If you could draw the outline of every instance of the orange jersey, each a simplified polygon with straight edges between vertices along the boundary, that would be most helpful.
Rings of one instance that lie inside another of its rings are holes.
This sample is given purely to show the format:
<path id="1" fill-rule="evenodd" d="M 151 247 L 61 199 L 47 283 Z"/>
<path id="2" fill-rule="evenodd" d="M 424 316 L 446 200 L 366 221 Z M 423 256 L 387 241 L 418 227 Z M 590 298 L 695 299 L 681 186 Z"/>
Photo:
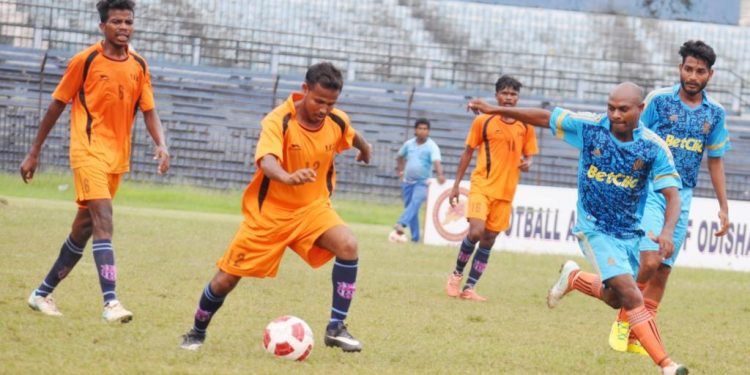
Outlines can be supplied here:
<path id="1" fill-rule="evenodd" d="M 243 212 L 246 218 L 251 218 L 261 212 L 265 212 L 268 205 L 273 212 L 281 211 L 290 213 L 317 200 L 323 199 L 328 200 L 335 186 L 335 177 L 334 160 L 336 154 L 352 147 L 356 131 L 351 127 L 348 116 L 338 109 L 333 109 L 320 128 L 314 131 L 303 128 L 297 121 L 294 103 L 302 98 L 302 93 L 293 93 L 284 103 L 277 107 L 261 121 L 262 128 L 256 149 L 255 160 L 258 167 L 254 176 L 244 193 L 243 202 Z M 283 169 L 290 173 L 302 168 L 313 168 L 317 175 L 315 182 L 293 186 L 272 180 L 265 176 L 260 166 L 260 160 L 267 154 L 275 155 Z"/>
<path id="2" fill-rule="evenodd" d="M 70 159 L 71 169 L 97 164 L 102 166 L 110 173 L 117 174 L 128 172 L 131 147 L 131 132 L 137 108 L 144 112 L 154 109 L 155 103 L 146 61 L 133 51 L 128 51 L 128 59 L 121 61 L 112 60 L 104 56 L 102 43 L 98 42 L 71 58 L 63 77 L 51 97 L 67 104 L 72 101 L 70 141 Z"/>
<path id="3" fill-rule="evenodd" d="M 519 167 L 522 156 L 528 156 L 538 153 L 536 138 L 534 128 L 519 121 L 509 124 L 502 120 L 501 116 L 483 114 L 476 117 L 473 123 L 466 140 L 466 145 L 472 148 L 479 149 L 476 166 L 471 176 L 471 189 L 492 198 L 512 201 L 521 173 Z"/>

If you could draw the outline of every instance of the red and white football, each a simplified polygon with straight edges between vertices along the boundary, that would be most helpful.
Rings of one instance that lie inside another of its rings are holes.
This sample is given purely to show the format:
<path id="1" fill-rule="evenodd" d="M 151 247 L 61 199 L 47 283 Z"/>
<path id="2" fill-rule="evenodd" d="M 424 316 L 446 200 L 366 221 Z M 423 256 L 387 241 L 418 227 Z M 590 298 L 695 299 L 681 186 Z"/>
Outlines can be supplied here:
<path id="1" fill-rule="evenodd" d="M 272 321 L 266 326 L 263 337 L 263 345 L 266 351 L 278 357 L 292 360 L 303 361 L 308 357 L 312 350 L 314 343 L 313 334 L 308 324 L 300 318 L 290 315 L 286 315 L 277 318 Z"/>

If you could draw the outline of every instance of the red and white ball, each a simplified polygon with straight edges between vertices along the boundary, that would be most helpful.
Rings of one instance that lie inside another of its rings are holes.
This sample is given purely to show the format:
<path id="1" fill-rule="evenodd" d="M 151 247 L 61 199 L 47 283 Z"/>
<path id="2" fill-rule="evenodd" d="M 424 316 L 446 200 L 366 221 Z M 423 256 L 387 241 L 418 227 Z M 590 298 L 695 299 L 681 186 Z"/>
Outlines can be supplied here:
<path id="1" fill-rule="evenodd" d="M 276 356 L 290 360 L 303 361 L 308 357 L 313 348 L 314 342 L 312 330 L 306 322 L 296 316 L 286 315 L 275 319 L 268 324 L 265 329 L 263 339 L 263 345 L 266 351 Z"/>

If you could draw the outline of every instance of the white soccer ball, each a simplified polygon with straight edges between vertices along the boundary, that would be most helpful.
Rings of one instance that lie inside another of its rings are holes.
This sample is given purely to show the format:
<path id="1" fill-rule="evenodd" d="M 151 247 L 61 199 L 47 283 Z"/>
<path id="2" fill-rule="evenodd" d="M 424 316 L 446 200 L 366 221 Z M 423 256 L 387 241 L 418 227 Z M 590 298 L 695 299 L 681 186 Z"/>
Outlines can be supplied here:
<path id="1" fill-rule="evenodd" d="M 277 318 L 272 321 L 266 326 L 263 337 L 263 345 L 266 351 L 276 356 L 290 360 L 303 361 L 308 357 L 313 348 L 314 342 L 312 330 L 306 322 L 296 316 L 286 315 Z"/>

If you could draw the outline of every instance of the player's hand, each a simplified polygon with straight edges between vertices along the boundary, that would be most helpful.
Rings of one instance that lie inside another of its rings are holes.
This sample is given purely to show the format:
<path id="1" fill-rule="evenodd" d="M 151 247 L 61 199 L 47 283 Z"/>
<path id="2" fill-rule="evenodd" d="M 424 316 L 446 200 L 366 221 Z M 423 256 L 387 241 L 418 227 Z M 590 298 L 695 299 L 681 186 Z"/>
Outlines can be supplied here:
<path id="1" fill-rule="evenodd" d="M 528 172 L 533 162 L 531 159 L 522 159 L 520 165 L 519 164 L 519 169 L 523 172 Z"/>
<path id="2" fill-rule="evenodd" d="M 724 236 L 728 231 L 730 223 L 728 216 L 728 210 L 724 209 L 723 209 L 719 211 L 718 216 L 720 220 L 721 228 L 718 232 L 715 233 L 715 236 Z"/>
<path id="3" fill-rule="evenodd" d="M 372 146 L 370 143 L 366 143 L 366 146 L 362 149 L 360 149 L 355 159 L 355 161 L 360 162 L 360 161 L 366 163 L 364 164 L 369 164 L 371 157 L 372 150 Z"/>
<path id="4" fill-rule="evenodd" d="M 287 179 L 286 179 L 285 183 L 289 185 L 300 185 L 302 184 L 316 181 L 317 174 L 314 169 L 308 168 L 302 168 L 288 175 Z"/>
<path id="5" fill-rule="evenodd" d="M 439 184 L 440 185 L 444 184 L 446 180 L 445 176 L 443 175 L 439 175 L 437 178 L 437 180 Z"/>
<path id="6" fill-rule="evenodd" d="M 21 164 L 20 169 L 20 173 L 25 184 L 26 183 L 30 182 L 33 178 L 36 169 L 38 165 L 38 157 L 30 153 L 26 155 L 26 156 Z"/>
<path id="7" fill-rule="evenodd" d="M 663 259 L 667 259 L 671 257 L 674 251 L 673 234 L 663 232 L 656 236 L 650 231 L 648 235 L 652 241 L 656 242 L 659 246 L 659 254 Z"/>
<path id="8" fill-rule="evenodd" d="M 455 207 L 458 203 L 459 199 L 459 187 L 454 185 L 451 190 L 449 198 L 449 203 L 451 207 Z"/>
<path id="9" fill-rule="evenodd" d="M 168 149 L 165 145 L 160 145 L 155 147 L 155 153 L 154 160 L 159 160 L 159 164 L 157 168 L 157 174 L 161 175 L 165 174 L 168 170 L 170 166 L 170 157 Z"/>
<path id="10" fill-rule="evenodd" d="M 489 104 L 484 101 L 480 99 L 473 99 L 468 102 L 467 107 L 467 111 L 469 111 L 470 110 L 476 114 L 485 113 L 489 110 L 490 106 Z"/>

